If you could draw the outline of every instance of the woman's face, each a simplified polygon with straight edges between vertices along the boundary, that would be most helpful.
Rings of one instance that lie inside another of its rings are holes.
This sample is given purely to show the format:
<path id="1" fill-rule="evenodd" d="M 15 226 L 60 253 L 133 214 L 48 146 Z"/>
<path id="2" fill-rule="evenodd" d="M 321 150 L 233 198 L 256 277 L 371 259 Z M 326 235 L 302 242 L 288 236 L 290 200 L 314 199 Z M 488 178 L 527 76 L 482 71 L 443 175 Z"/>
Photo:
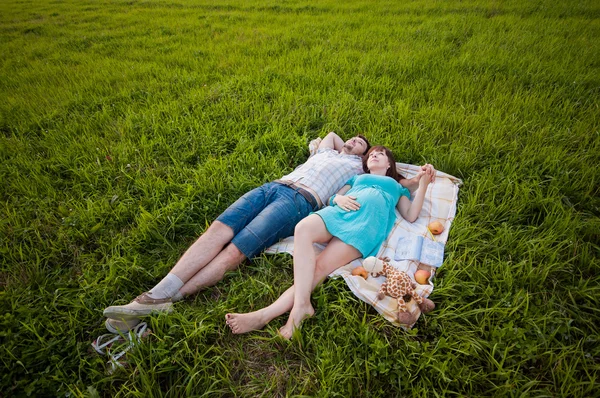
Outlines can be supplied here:
<path id="1" fill-rule="evenodd" d="M 369 155 L 367 162 L 368 169 L 372 172 L 374 168 L 382 170 L 386 170 L 390 167 L 390 163 L 387 154 L 383 151 L 372 151 Z"/>

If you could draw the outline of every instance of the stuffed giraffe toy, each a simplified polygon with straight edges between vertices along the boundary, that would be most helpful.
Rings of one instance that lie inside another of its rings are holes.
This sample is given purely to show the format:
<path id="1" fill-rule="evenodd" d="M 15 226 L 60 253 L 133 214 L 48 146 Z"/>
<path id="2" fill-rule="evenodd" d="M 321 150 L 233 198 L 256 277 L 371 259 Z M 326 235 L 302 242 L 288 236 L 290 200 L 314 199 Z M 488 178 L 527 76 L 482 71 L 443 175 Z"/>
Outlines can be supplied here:
<path id="1" fill-rule="evenodd" d="M 365 270 L 375 277 L 382 276 L 386 276 L 386 281 L 382 284 L 377 296 L 379 300 L 383 299 L 386 294 L 391 297 L 397 299 L 398 305 L 398 321 L 403 324 L 410 325 L 414 324 L 418 318 L 417 314 L 414 315 L 408 311 L 405 300 L 407 296 L 411 297 L 417 302 L 419 307 L 423 313 L 429 312 L 435 308 L 435 304 L 427 298 L 423 298 L 415 291 L 416 285 L 406 272 L 400 271 L 389 264 L 389 258 L 379 259 L 375 257 L 369 257 L 362 262 Z"/>

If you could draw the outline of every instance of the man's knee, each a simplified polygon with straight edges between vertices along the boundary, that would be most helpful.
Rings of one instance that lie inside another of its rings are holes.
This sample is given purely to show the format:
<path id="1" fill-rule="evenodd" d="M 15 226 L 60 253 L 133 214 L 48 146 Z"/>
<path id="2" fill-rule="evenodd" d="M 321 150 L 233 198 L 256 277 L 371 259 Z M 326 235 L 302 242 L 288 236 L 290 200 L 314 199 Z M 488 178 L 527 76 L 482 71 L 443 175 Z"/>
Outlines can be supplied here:
<path id="1" fill-rule="evenodd" d="M 225 262 L 228 264 L 228 268 L 235 269 L 241 262 L 245 260 L 246 256 L 232 243 L 230 243 L 223 249 L 222 253 L 224 257 Z"/>
<path id="2" fill-rule="evenodd" d="M 221 221 L 215 220 L 209 227 L 205 232 L 204 235 L 212 236 L 215 237 L 232 239 L 234 235 L 233 229 L 229 226 Z"/>

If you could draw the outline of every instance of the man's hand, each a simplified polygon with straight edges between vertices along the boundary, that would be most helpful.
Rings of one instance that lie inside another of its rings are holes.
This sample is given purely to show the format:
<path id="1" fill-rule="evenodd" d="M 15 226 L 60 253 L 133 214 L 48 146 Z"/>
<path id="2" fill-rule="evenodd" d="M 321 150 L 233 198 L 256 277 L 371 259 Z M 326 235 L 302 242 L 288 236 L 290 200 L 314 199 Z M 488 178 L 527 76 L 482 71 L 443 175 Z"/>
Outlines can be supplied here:
<path id="1" fill-rule="evenodd" d="M 351 196 L 339 195 L 339 194 L 335 196 L 333 200 L 335 204 L 341 208 L 346 211 L 354 211 L 358 210 L 361 206 L 356 200 L 356 196 Z"/>

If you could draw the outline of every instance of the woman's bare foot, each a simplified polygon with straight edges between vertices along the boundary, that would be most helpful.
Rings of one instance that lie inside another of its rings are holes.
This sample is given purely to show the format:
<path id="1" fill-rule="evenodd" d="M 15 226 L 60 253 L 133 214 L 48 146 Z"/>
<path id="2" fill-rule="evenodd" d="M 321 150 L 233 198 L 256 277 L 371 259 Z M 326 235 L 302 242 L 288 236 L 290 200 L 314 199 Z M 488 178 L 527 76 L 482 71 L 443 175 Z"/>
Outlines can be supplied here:
<path id="1" fill-rule="evenodd" d="M 299 328 L 303 320 L 314 315 L 314 309 L 309 302 L 308 306 L 303 306 L 298 308 L 294 306 L 291 311 L 287 322 L 284 326 L 279 329 L 279 334 L 284 338 L 289 340 L 292 336 L 295 330 Z"/>
<path id="2" fill-rule="evenodd" d="M 256 311 L 251 313 L 239 314 L 235 313 L 233 314 L 226 314 L 226 323 L 234 334 L 241 334 L 256 330 L 261 329 L 269 322 L 264 320 L 260 311 Z"/>

